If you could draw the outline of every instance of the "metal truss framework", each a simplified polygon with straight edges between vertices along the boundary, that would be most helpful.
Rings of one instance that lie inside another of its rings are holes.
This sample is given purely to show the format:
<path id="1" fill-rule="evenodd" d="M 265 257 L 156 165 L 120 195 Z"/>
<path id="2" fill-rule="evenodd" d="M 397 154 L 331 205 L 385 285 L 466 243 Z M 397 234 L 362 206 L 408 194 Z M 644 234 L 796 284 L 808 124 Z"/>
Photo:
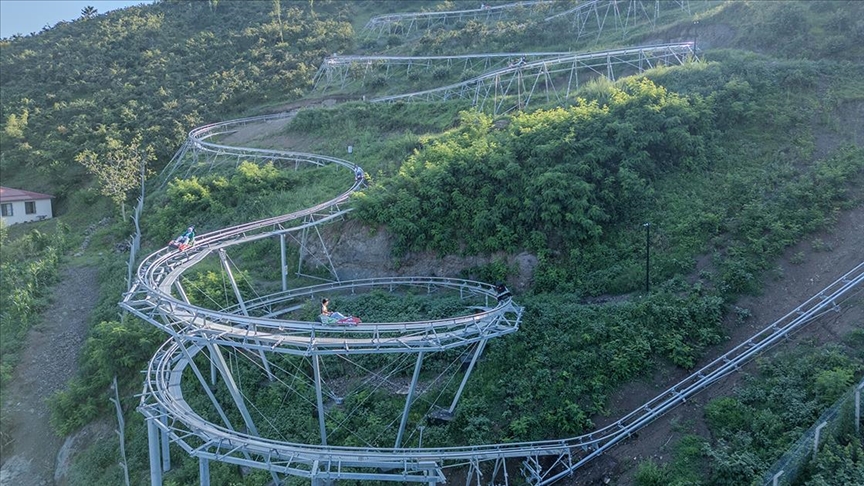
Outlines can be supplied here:
<path id="1" fill-rule="evenodd" d="M 596 33 L 598 40 L 604 28 L 617 30 L 624 37 L 637 26 L 646 23 L 654 30 L 661 13 L 661 8 L 676 8 L 685 10 L 689 13 L 689 0 L 594 0 L 580 3 L 574 7 L 546 18 L 546 22 L 552 21 L 556 19 L 565 19 L 569 21 L 571 32 L 576 33 L 576 41 L 589 33 Z"/>
<path id="2" fill-rule="evenodd" d="M 483 22 L 501 20 L 519 15 L 523 19 L 525 12 L 549 10 L 566 9 L 545 17 L 542 22 L 549 22 L 558 19 L 567 19 L 571 32 L 576 34 L 575 41 L 589 34 L 596 34 L 598 38 L 606 28 L 618 31 L 624 37 L 639 25 L 649 25 L 651 29 L 655 29 L 662 9 L 677 8 L 689 11 L 689 0 L 593 0 L 585 2 L 546 1 L 521 2 L 498 6 L 488 6 L 484 8 L 452 11 L 393 14 L 372 17 L 363 28 L 379 38 L 383 35 L 407 35 L 422 29 L 451 25 L 464 20 L 474 20 Z M 568 2 L 573 6 L 567 9 Z"/>
<path id="3" fill-rule="evenodd" d="M 563 3 L 552 0 L 541 0 L 539 1 L 525 1 L 495 6 L 484 6 L 480 8 L 454 11 L 420 12 L 384 15 L 373 17 L 365 25 L 364 30 L 372 33 L 379 37 L 385 34 L 390 35 L 406 35 L 419 30 L 432 28 L 438 26 L 446 26 L 458 22 L 468 20 L 474 20 L 483 22 L 507 19 L 531 10 L 547 8 Z"/>
<path id="4" fill-rule="evenodd" d="M 205 125 L 192 130 L 184 143 L 172 158 L 160 177 L 163 186 L 184 167 L 183 179 L 200 172 L 209 172 L 219 165 L 229 164 L 238 165 L 245 160 L 252 160 L 263 163 L 270 162 L 294 165 L 297 170 L 303 165 L 321 166 L 331 164 L 340 165 L 354 170 L 357 166 L 345 160 L 320 155 L 224 145 L 208 141 L 209 139 L 232 134 L 247 126 L 289 120 L 296 115 L 295 111 L 245 118 Z"/>
<path id="5" fill-rule="evenodd" d="M 692 42 L 628 48 L 588 53 L 515 53 L 420 57 L 376 56 L 337 56 L 327 58 L 316 75 L 315 88 L 323 92 L 334 86 L 343 89 L 352 83 L 365 83 L 367 76 L 380 74 L 387 78 L 397 75 L 406 75 L 412 71 L 433 69 L 437 66 L 455 67 L 460 66 L 466 71 L 484 70 L 483 75 L 454 84 L 419 92 L 373 98 L 371 102 L 408 102 L 415 101 L 436 102 L 468 98 L 477 109 L 497 114 L 526 108 L 533 98 L 539 97 L 544 101 L 566 102 L 577 88 L 588 80 L 603 77 L 614 81 L 618 77 L 634 74 L 662 65 L 678 65 L 696 59 Z"/>
<path id="6" fill-rule="evenodd" d="M 614 81 L 617 77 L 634 74 L 662 65 L 678 65 L 696 59 L 692 43 L 680 43 L 638 47 L 590 53 L 568 54 L 528 61 L 529 54 L 490 55 L 485 62 L 495 58 L 510 59 L 509 65 L 493 70 L 473 79 L 446 86 L 419 92 L 374 98 L 370 102 L 440 102 L 459 99 L 468 100 L 479 110 L 497 115 L 527 108 L 532 101 L 563 103 L 567 101 L 580 85 L 591 79 L 603 77 Z M 350 69 L 344 68 L 336 76 L 344 82 Z"/>
<path id="7" fill-rule="evenodd" d="M 175 350 L 171 360 L 174 365 L 173 381 L 148 380 L 165 386 L 145 386 L 140 408 L 149 419 L 152 484 L 161 484 L 161 472 L 170 468 L 167 452 L 169 442 L 204 441 L 209 432 L 190 421 L 190 432 L 176 435 L 172 425 L 187 418 L 190 412 L 169 405 L 183 403 L 180 379 L 183 369 L 190 367 L 200 381 L 228 431 L 236 431 L 192 359 L 201 350 L 208 350 L 211 361 L 211 385 L 215 384 L 218 370 L 250 437 L 259 435 L 239 386 L 222 353 L 223 348 L 249 350 L 257 354 L 270 381 L 274 379 L 267 357 L 278 353 L 310 357 L 313 361 L 322 446 L 328 444 L 319 363 L 322 356 L 344 356 L 353 354 L 416 353 L 415 370 L 403 412 L 395 447 L 400 446 L 425 353 L 475 345 L 476 350 L 450 407 L 452 413 L 486 340 L 517 331 L 522 310 L 509 298 L 498 300 L 495 286 L 466 280 L 424 277 L 402 277 L 341 281 L 327 256 L 335 281 L 288 291 L 286 287 L 285 242 L 288 236 L 304 246 L 310 230 L 340 218 L 351 209 L 341 208 L 351 194 L 366 183 L 355 177 L 355 183 L 345 192 L 328 201 L 300 211 L 203 234 L 197 238 L 195 246 L 181 253 L 165 248 L 146 257 L 138 267 L 135 281 L 120 306 L 169 334 Z M 427 293 L 448 291 L 474 303 L 470 315 L 432 321 L 391 323 L 365 323 L 351 327 L 336 327 L 313 322 L 279 319 L 324 292 L 356 293 L 378 288 L 392 290 L 421 286 Z M 283 119 L 289 115 L 275 115 L 215 124 L 193 130 L 165 173 L 163 183 L 185 165 L 186 173 L 227 163 L 238 164 L 244 160 L 278 163 L 296 168 L 335 165 L 351 169 L 353 174 L 362 169 L 344 160 L 309 154 L 229 146 L 210 141 L 216 136 L 230 134 L 248 124 Z M 240 293 L 227 251 L 237 245 L 279 236 L 282 259 L 283 292 L 247 300 Z M 226 309 L 214 310 L 191 305 L 181 280 L 183 273 L 211 256 L 217 256 L 238 304 Z M 198 444 L 195 455 L 201 460 L 201 483 L 209 483 L 209 456 Z M 433 461 L 422 471 L 428 482 L 444 481 Z M 148 402 L 159 403 L 164 413 L 151 415 Z M 241 446 L 243 460 L 249 462 L 255 454 Z M 400 478 L 405 474 L 385 473 L 379 477 Z M 268 466 L 276 482 L 278 467 Z M 326 257 L 326 246 L 318 235 Z"/>

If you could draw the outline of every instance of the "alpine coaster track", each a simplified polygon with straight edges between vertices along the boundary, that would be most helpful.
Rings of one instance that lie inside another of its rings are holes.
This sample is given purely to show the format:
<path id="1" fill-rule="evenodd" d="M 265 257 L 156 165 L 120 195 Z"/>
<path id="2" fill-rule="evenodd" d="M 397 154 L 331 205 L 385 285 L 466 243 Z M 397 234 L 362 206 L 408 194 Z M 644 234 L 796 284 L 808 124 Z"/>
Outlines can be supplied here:
<path id="1" fill-rule="evenodd" d="M 565 478 L 597 456 L 633 434 L 822 315 L 836 310 L 864 282 L 864 261 L 805 302 L 741 344 L 610 425 L 579 436 L 541 441 L 428 448 L 404 446 L 403 439 L 425 355 L 463 348 L 471 359 L 449 408 L 441 414 L 452 416 L 466 383 L 488 340 L 518 331 L 523 311 L 508 294 L 502 297 L 494 285 L 470 280 L 433 277 L 393 277 L 341 280 L 325 249 L 318 263 L 331 271 L 333 281 L 291 290 L 286 287 L 285 244 L 289 239 L 305 247 L 323 225 L 339 223 L 350 210 L 350 195 L 364 187 L 362 178 L 332 199 L 301 210 L 199 235 L 193 247 L 181 253 L 166 247 L 144 258 L 120 306 L 171 336 L 149 362 L 139 408 L 148 423 L 151 485 L 162 485 L 162 473 L 170 469 L 169 444 L 174 443 L 199 460 L 201 485 L 210 485 L 209 461 L 217 461 L 266 470 L 279 485 L 285 476 L 299 476 L 321 485 L 339 480 L 419 482 L 432 485 L 446 482 L 445 469 L 467 469 L 466 484 L 510 484 L 511 464 L 520 460 L 522 476 L 531 484 L 546 485 Z M 414 367 L 394 447 L 355 447 L 329 444 L 321 366 L 322 357 L 375 354 L 414 356 Z M 320 443 L 302 443 L 261 437 L 223 349 L 250 356 L 272 382 L 275 374 L 269 365 L 276 355 L 291 355 L 310 359 L 313 368 Z M 655 55 L 681 62 L 695 53 L 689 44 L 649 46 L 586 55 L 557 53 L 515 66 L 500 67 L 495 73 L 436 90 L 377 99 L 372 101 L 440 100 L 466 96 L 479 106 L 489 100 L 496 114 L 511 109 L 487 93 L 504 92 L 502 77 L 522 80 L 529 71 L 538 75 L 528 90 L 519 88 L 517 106 L 525 106 L 540 81 L 553 79 L 558 65 L 573 69 L 596 58 L 606 64 L 588 66 L 602 76 L 602 65 L 611 73 L 613 59 L 641 71 L 643 61 L 650 68 Z M 466 315 L 410 322 L 364 322 L 352 327 L 284 318 L 310 301 L 334 292 L 348 293 L 403 289 L 453 293 L 466 301 Z M 290 119 L 292 112 L 222 122 L 193 129 L 169 166 L 166 179 L 185 165 L 187 175 L 194 170 L 253 159 L 299 170 L 328 166 L 355 172 L 363 170 L 352 162 L 328 156 L 236 146 L 214 141 L 247 125 Z M 282 291 L 250 299 L 242 298 L 227 253 L 240 245 L 267 239 L 279 239 L 282 256 Z M 238 303 L 228 308 L 210 309 L 190 303 L 181 276 L 206 259 L 218 258 Z M 191 374 L 207 395 L 219 420 L 208 420 L 185 399 L 182 384 Z M 212 390 L 218 372 L 243 423 L 233 423 Z M 345 81 L 341 69 L 359 59 L 334 57 L 319 70 L 319 79 Z M 364 63 L 417 63 L 417 58 L 364 59 Z M 210 363 L 209 381 L 194 358 L 205 357 Z M 380 32 L 392 19 L 380 19 L 374 27 Z M 588 2 L 595 13 L 608 2 Z M 587 16 L 588 6 L 566 12 Z M 470 61 L 466 56 L 448 61 Z"/>

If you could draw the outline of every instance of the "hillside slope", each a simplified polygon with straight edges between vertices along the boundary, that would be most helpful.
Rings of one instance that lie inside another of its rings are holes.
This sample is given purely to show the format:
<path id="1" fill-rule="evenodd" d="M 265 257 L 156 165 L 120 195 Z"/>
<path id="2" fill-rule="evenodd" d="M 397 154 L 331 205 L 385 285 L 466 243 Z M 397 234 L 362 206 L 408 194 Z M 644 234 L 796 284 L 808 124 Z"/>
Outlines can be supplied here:
<path id="1" fill-rule="evenodd" d="M 345 145 L 356 146 L 355 160 L 373 175 L 374 185 L 357 200 L 360 216 L 341 235 L 344 253 L 333 253 L 357 276 L 379 274 L 383 269 L 510 281 L 529 311 L 520 336 L 496 345 L 466 400 L 469 406 L 450 430 L 437 430 L 427 440 L 517 440 L 558 437 L 599 424 L 651 398 L 652 393 L 765 325 L 862 257 L 861 197 L 864 93 L 859 52 L 860 23 L 846 17 L 861 8 L 859 3 L 765 6 L 752 2 L 700 13 L 699 36 L 705 48 L 702 64 L 655 70 L 637 79 L 586 85 L 579 100 L 561 108 L 548 104 L 530 113 L 493 117 L 459 113 L 448 107 L 381 106 L 355 103 L 306 111 L 271 137 L 250 131 L 227 136 L 229 142 L 343 156 Z M 71 29 L 89 32 L 83 21 L 3 45 L 3 66 L 26 66 L 14 76 L 4 67 L 3 170 L 16 183 L 34 182 L 29 166 L 42 176 L 31 189 L 58 192 L 69 217 L 98 198 L 82 168 L 71 163 L 81 146 L 109 156 L 111 138 L 130 144 L 138 133 L 159 152 L 155 168 L 164 164 L 192 125 L 292 103 L 309 88 L 312 66 L 324 56 L 360 43 L 367 49 L 398 44 L 406 51 L 459 44 L 466 50 L 508 46 L 489 26 L 462 25 L 425 34 L 415 43 L 391 38 L 361 42 L 347 25 L 352 9 L 339 2 L 283 2 L 280 14 L 300 25 L 290 30 L 270 9 L 279 2 L 256 3 L 245 17 L 244 2 L 222 2 L 214 9 L 203 3 L 167 2 L 103 19 L 98 31 L 124 39 L 125 49 L 99 66 L 111 68 L 70 91 L 53 81 L 44 100 L 29 91 L 46 68 L 33 53 L 42 49 L 62 58 L 48 43 L 75 50 Z M 144 227 L 151 245 L 158 245 L 191 216 L 206 230 L 249 220 L 253 208 L 266 208 L 267 181 L 251 172 L 170 184 L 155 194 Z M 97 381 L 82 376 L 62 398 L 58 421 L 68 431 L 106 411 L 104 376 L 120 372 L 129 405 L 141 379 L 137 374 L 162 336 L 132 336 L 96 342 L 125 346 L 84 356 L 86 368 L 105 367 Z M 682 431 L 662 421 L 602 459 L 576 485 L 609 479 L 625 485 L 633 482 L 633 458 L 652 458 Z M 727 304 L 750 310 L 753 316 L 741 327 L 730 317 L 698 329 L 683 321 L 667 325 L 661 303 L 679 298 L 694 307 Z M 830 342 L 861 325 L 860 307 L 815 326 L 805 336 Z M 117 465 L 78 463 L 76 479 L 93 484 L 109 484 L 119 478 Z M 644 220 L 653 222 L 653 296 L 642 296 Z M 690 37 L 693 19 L 682 16 L 672 27 L 634 34 L 628 41 Z M 130 426 L 135 476 L 146 476 L 145 439 Z M 244 257 L 253 280 L 276 261 L 273 254 L 251 252 Z M 97 251 L 114 246 L 130 228 L 123 222 L 101 235 Z M 691 430 L 706 432 L 694 404 L 677 412 Z M 142 81 L 129 59 L 150 58 L 156 71 Z M 524 274 L 512 268 L 517 253 L 539 263 Z M 182 27 L 206 19 L 178 53 L 170 50 L 186 37 Z M 182 458 L 173 478 L 184 482 L 197 472 Z M 699 398 L 699 404 L 734 387 L 733 379 Z M 646 316 L 652 325 L 617 327 L 634 315 Z M 524 181 L 507 189 L 508 171 L 526 171 Z M 188 72 L 184 63 L 212 49 L 222 54 L 201 57 Z M 245 481 L 228 468 L 217 470 L 218 477 Z M 593 332 L 609 337 L 602 345 L 589 343 Z M 94 91 L 95 79 L 111 81 L 111 87 Z M 156 94 L 150 110 L 135 101 Z M 115 310 L 92 314 L 112 321 Z M 43 474 L 53 462 L 41 456 Z M 287 198 L 288 190 L 277 190 L 274 198 Z M 650 341 L 649 350 L 629 345 Z M 358 99 L 359 91 L 338 95 Z M 119 34 L 129 22 L 129 38 Z M 670 132 L 650 132 L 660 124 Z M 100 97 L 107 108 L 97 114 Z M 501 379 L 513 386 L 501 391 Z"/>

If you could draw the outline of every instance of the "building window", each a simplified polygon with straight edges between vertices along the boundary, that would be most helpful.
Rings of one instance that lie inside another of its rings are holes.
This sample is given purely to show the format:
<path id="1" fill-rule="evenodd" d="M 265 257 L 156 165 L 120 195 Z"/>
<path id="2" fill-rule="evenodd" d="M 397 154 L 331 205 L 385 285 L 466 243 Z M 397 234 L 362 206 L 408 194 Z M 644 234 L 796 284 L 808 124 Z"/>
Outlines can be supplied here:
<path id="1" fill-rule="evenodd" d="M 28 201 L 26 202 L 25 203 L 25 214 L 35 214 L 36 212 L 36 206 L 35 201 Z"/>
<path id="2" fill-rule="evenodd" d="M 5 217 L 9 217 L 13 216 L 13 208 L 11 203 L 6 203 L 8 204 L 0 204 L 0 214 Z"/>

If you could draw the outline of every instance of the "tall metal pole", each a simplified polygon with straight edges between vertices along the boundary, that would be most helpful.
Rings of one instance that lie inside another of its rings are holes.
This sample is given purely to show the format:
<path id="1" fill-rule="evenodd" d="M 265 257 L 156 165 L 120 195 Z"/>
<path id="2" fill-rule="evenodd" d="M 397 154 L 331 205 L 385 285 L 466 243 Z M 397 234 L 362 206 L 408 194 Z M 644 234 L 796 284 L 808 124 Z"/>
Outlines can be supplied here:
<path id="1" fill-rule="evenodd" d="M 423 353 L 422 351 L 418 353 L 418 357 L 416 362 L 411 384 L 408 393 L 403 414 L 397 436 L 396 442 L 394 448 L 400 448 L 402 439 L 408 416 L 413 399 L 413 395 L 415 390 L 421 367 L 423 358 Z"/>
<path id="2" fill-rule="evenodd" d="M 645 278 L 645 282 L 646 294 L 650 292 L 650 221 L 643 224 L 646 230 L 646 249 L 645 253 L 646 257 Z"/>
<path id="3" fill-rule="evenodd" d="M 478 358 L 482 353 L 488 339 L 484 339 L 478 343 L 478 344 L 474 354 L 462 380 L 455 396 L 448 410 L 448 413 L 452 414 L 463 391 L 465 385 L 475 365 Z"/>
<path id="4" fill-rule="evenodd" d="M 207 458 L 201 457 L 199 459 L 199 478 L 201 486 L 210 486 L 210 482 L 209 461 Z"/>
<path id="5" fill-rule="evenodd" d="M 304 226 L 301 231 L 300 237 L 299 248 L 299 254 L 298 261 L 297 274 L 300 275 L 302 268 L 302 264 L 304 257 L 304 253 L 306 252 L 306 248 L 308 237 L 308 226 Z"/>
<path id="6" fill-rule="evenodd" d="M 697 20 L 693 22 L 694 28 L 694 39 L 693 48 L 694 56 L 697 52 L 698 30 L 698 27 L 700 22 Z"/>
<path id="7" fill-rule="evenodd" d="M 287 290 L 287 282 L 286 243 L 286 238 L 284 234 L 280 234 L 280 243 L 281 267 L 282 290 L 285 291 Z"/>
<path id="8" fill-rule="evenodd" d="M 160 419 L 160 420 L 163 425 L 160 429 L 162 461 L 162 468 L 163 472 L 169 471 L 171 467 L 170 460 L 170 453 L 169 448 L 170 440 L 168 430 L 168 417 L 163 410 L 163 414 Z"/>
<path id="9" fill-rule="evenodd" d="M 130 484 L 125 446 L 125 421 L 123 417 L 122 408 L 120 401 L 116 376 L 116 374 L 113 379 L 111 388 L 114 392 L 114 398 L 108 399 L 115 404 L 118 421 L 118 428 L 117 432 L 120 440 L 120 448 L 121 460 L 120 465 L 124 472 L 125 485 L 129 486 Z"/>
<path id="10" fill-rule="evenodd" d="M 235 430 L 213 392 L 210 386 L 209 387 L 200 370 L 192 358 L 193 357 L 182 341 L 177 343 L 179 344 L 179 348 L 183 354 L 193 372 L 219 415 L 222 419 L 226 427 L 231 430 Z M 216 355 L 216 345 L 210 347 L 211 375 L 215 369 L 215 363 L 218 358 Z M 211 376 L 211 383 L 215 384 L 215 377 Z"/>
<path id="11" fill-rule="evenodd" d="M 820 439 L 821 430 L 828 425 L 827 420 L 817 426 L 815 430 L 814 438 L 813 453 L 813 458 L 815 459 L 817 455 Z"/>
<path id="12" fill-rule="evenodd" d="M 148 417 L 147 420 L 148 440 L 149 450 L 149 462 L 150 468 L 151 486 L 162 486 L 162 472 L 159 448 L 160 448 L 158 427 L 156 426 L 156 417 Z"/>
<path id="13" fill-rule="evenodd" d="M 327 445 L 325 421 L 325 416 L 323 404 L 323 399 L 321 377 L 319 359 L 319 355 L 315 354 L 312 356 L 314 376 L 316 389 L 316 397 L 318 412 L 319 425 L 321 437 L 322 445 Z"/>
<path id="14" fill-rule="evenodd" d="M 864 388 L 864 380 L 857 386 L 855 392 L 855 420 L 856 434 L 860 434 L 861 410 L 860 406 L 861 400 L 860 400 L 862 388 Z"/>
<path id="15" fill-rule="evenodd" d="M 241 293 L 228 263 L 227 254 L 224 248 L 219 250 L 218 253 L 223 267 L 228 277 L 241 311 L 244 316 L 250 316 Z M 274 381 L 274 377 L 272 373 L 267 359 L 262 349 L 258 349 L 258 353 L 268 377 L 269 381 Z M 259 344 L 259 342 L 256 338 L 254 343 Z M 255 331 L 254 325 L 251 330 Z"/>
<path id="16" fill-rule="evenodd" d="M 257 429 L 254 424 L 246 406 L 243 397 L 236 384 L 218 345 L 212 343 L 207 345 L 211 350 L 211 354 L 228 389 L 246 425 L 248 431 L 254 435 L 258 435 Z"/>

